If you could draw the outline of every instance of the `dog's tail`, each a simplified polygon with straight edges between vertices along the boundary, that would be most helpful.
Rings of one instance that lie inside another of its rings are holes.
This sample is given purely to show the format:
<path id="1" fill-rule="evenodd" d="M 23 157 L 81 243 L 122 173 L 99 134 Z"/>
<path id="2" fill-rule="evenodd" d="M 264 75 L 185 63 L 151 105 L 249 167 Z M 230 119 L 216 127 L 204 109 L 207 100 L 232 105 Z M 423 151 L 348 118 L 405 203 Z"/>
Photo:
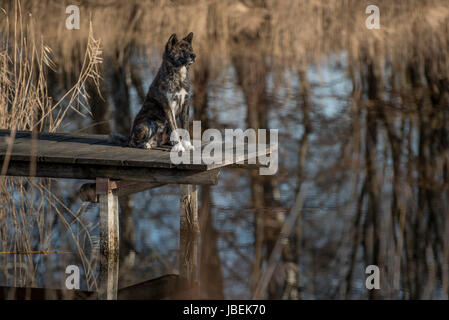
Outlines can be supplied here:
<path id="1" fill-rule="evenodd" d="M 125 136 L 115 132 L 113 132 L 109 135 L 108 140 L 108 142 L 113 144 L 115 145 L 124 146 L 128 146 L 129 144 L 129 137 Z"/>

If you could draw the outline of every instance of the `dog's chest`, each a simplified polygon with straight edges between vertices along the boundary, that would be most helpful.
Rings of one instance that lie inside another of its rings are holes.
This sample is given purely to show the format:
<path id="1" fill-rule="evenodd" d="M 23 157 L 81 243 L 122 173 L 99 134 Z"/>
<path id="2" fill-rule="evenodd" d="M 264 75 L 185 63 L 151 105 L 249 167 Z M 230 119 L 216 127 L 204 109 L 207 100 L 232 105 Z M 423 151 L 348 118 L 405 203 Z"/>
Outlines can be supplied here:
<path id="1" fill-rule="evenodd" d="M 170 96 L 171 103 L 170 104 L 172 110 L 175 114 L 179 113 L 182 107 L 182 106 L 188 97 L 188 91 L 183 88 L 182 88 L 177 91 L 173 92 Z"/>

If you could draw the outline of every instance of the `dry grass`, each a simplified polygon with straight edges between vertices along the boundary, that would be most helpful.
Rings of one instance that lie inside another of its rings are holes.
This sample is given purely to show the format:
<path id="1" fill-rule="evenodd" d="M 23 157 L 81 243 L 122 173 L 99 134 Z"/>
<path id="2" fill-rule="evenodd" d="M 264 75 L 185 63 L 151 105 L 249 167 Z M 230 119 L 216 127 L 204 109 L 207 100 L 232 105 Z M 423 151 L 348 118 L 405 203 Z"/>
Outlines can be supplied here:
<path id="1" fill-rule="evenodd" d="M 95 84 L 99 82 L 98 66 L 101 62 L 101 52 L 99 48 L 99 41 L 95 40 L 91 28 L 87 36 L 87 47 L 79 76 L 74 86 L 64 94 L 60 100 L 54 101 L 49 97 L 47 87 L 47 69 L 56 67 L 51 59 L 52 50 L 43 42 L 43 36 L 35 28 L 35 19 L 31 16 L 24 16 L 20 1 L 14 1 L 13 10 L 8 12 L 2 10 L 0 32 L 2 39 L 0 46 L 0 128 L 12 130 L 11 136 L 6 138 L 9 151 L 17 130 L 47 131 L 54 132 L 60 128 L 64 118 L 70 110 L 84 115 L 89 111 L 84 104 L 86 97 L 85 87 L 87 79 L 92 79 Z M 55 232 L 61 232 L 65 229 L 65 233 L 71 236 L 75 251 L 81 261 L 86 272 L 87 285 L 91 288 L 95 283 L 94 273 L 96 256 L 86 256 L 85 248 L 87 242 L 93 247 L 88 230 L 77 217 L 85 209 L 80 207 L 79 212 L 73 212 L 63 204 L 57 191 L 57 183 L 49 179 L 21 178 L 8 178 L 4 176 L 8 166 L 9 159 L 8 154 L 2 164 L 2 174 L 0 181 L 0 259 L 6 282 L 15 286 L 36 286 L 36 274 L 42 254 L 34 255 L 33 251 L 50 251 L 59 250 L 72 251 L 55 242 Z M 35 170 L 35 163 L 31 161 L 30 170 Z M 56 225 L 62 225 L 64 228 L 52 229 Z M 84 241 L 80 241 L 84 237 L 88 238 Z M 7 254 L 13 251 L 17 254 Z"/>

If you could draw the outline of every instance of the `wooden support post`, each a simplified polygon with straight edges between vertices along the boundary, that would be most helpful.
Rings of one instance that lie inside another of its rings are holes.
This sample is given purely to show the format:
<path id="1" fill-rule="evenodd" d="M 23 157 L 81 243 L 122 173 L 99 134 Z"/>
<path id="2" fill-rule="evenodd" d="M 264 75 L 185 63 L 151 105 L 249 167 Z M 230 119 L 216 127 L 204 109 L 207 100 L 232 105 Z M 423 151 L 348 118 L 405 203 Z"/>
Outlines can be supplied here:
<path id="1" fill-rule="evenodd" d="M 191 287 L 198 287 L 198 240 L 200 232 L 198 217 L 198 211 L 197 190 L 196 185 L 180 185 L 180 243 L 179 266 L 180 277 L 186 279 Z"/>
<path id="2" fill-rule="evenodd" d="M 98 298 L 102 300 L 117 300 L 119 258 L 119 234 L 118 211 L 118 198 L 117 193 L 109 179 L 96 178 L 96 192 L 99 198 L 100 212 L 100 269 L 98 286 Z"/>

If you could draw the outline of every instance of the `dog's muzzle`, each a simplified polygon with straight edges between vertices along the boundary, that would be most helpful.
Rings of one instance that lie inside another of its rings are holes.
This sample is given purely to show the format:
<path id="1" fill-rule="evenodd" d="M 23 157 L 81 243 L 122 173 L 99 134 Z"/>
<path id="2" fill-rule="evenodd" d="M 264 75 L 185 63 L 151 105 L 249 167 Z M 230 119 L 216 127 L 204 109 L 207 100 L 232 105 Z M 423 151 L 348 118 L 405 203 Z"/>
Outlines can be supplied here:
<path id="1" fill-rule="evenodd" d="M 188 63 L 191 64 L 195 62 L 196 60 L 196 56 L 195 54 L 191 54 L 188 60 Z"/>

